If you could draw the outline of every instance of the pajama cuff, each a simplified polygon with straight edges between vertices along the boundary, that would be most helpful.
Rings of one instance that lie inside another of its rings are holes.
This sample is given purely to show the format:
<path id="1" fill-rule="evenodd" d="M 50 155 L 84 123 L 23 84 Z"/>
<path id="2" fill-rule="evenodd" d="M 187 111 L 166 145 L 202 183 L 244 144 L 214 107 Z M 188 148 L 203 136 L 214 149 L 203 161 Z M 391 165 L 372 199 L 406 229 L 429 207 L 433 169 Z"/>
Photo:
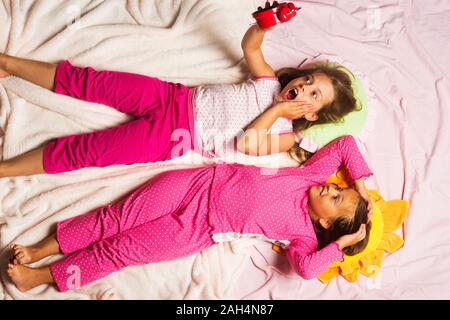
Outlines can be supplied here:
<path id="1" fill-rule="evenodd" d="M 67 73 L 70 73 L 70 71 L 73 67 L 71 63 L 67 60 L 64 60 L 63 62 L 57 65 L 54 81 L 54 92 L 59 94 L 66 95 L 67 95 L 67 91 L 64 88 L 64 80 L 66 77 Z"/>
<path id="2" fill-rule="evenodd" d="M 335 260 L 336 261 L 340 262 L 344 261 L 344 253 L 339 247 L 338 243 L 336 241 L 331 243 L 330 244 L 331 248 L 334 244 L 335 249 L 331 249 L 334 254 Z"/>
<path id="3" fill-rule="evenodd" d="M 68 288 L 64 286 L 62 286 L 63 280 L 58 270 L 58 262 L 56 262 L 49 265 L 50 272 L 52 276 L 54 282 L 59 292 L 63 292 L 68 291 Z"/>
<path id="4" fill-rule="evenodd" d="M 61 236 L 61 222 L 59 222 L 58 224 L 57 222 L 56 235 L 56 240 L 58 243 L 60 252 L 65 255 L 66 255 L 71 252 L 65 247 L 65 246 L 63 238 Z"/>
<path id="5" fill-rule="evenodd" d="M 45 146 L 43 150 L 43 154 L 42 163 L 43 169 L 46 174 L 55 174 L 60 173 L 55 169 L 55 165 L 52 160 L 53 159 L 52 155 L 55 143 L 55 141 L 52 141 Z"/>

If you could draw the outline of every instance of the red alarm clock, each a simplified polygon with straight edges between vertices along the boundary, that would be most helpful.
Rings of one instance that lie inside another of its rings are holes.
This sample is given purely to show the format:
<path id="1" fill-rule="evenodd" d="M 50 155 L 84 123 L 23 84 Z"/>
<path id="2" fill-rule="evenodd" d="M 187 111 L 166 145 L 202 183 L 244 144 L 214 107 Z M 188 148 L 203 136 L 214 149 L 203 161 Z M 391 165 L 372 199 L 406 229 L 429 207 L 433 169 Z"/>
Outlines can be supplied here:
<path id="1" fill-rule="evenodd" d="M 258 25 L 261 29 L 265 29 L 270 28 L 278 24 L 287 22 L 296 16 L 298 10 L 302 9 L 297 7 L 291 2 L 279 3 L 275 0 L 271 6 L 270 1 L 267 1 L 264 8 L 258 6 L 258 10 L 252 14 L 256 21 Z"/>

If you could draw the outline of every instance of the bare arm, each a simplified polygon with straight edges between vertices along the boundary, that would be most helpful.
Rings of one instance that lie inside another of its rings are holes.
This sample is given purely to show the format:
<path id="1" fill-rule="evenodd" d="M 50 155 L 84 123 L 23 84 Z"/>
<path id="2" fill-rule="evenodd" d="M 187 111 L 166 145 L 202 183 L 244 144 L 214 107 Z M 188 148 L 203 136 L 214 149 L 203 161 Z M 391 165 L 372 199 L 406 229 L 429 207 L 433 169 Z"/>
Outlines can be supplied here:
<path id="1" fill-rule="evenodd" d="M 295 138 L 294 133 L 278 134 L 262 134 L 258 135 L 255 130 L 255 135 L 246 133 L 245 138 L 240 139 L 238 143 L 238 150 L 248 155 L 258 156 L 267 155 L 278 153 L 285 152 L 289 150 L 294 146 L 295 142 Z"/>
<path id="2" fill-rule="evenodd" d="M 247 64 L 250 70 L 251 74 L 255 77 L 269 76 L 274 77 L 275 73 L 271 66 L 265 61 L 261 48 L 264 39 L 265 33 L 268 31 L 260 29 L 257 25 L 254 25 L 249 28 L 244 36 L 241 44 Z"/>
<path id="3" fill-rule="evenodd" d="M 269 134 L 268 131 L 279 117 L 285 117 L 291 119 L 297 119 L 303 117 L 305 113 L 309 112 L 311 106 L 295 101 L 283 101 L 275 104 L 264 112 L 250 124 L 246 131 L 238 140 L 237 147 L 239 151 L 249 155 L 265 155 L 287 151 L 293 147 L 295 143 L 295 137 L 294 133 L 280 134 Z"/>

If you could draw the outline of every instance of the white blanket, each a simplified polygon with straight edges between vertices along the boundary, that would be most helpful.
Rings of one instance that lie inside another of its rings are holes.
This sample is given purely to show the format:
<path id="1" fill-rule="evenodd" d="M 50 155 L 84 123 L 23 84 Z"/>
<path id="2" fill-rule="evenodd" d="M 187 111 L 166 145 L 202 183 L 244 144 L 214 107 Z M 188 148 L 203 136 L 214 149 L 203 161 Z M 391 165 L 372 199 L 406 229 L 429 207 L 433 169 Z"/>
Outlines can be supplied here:
<path id="1" fill-rule="evenodd" d="M 30 0 L 26 1 L 4 0 L 0 6 L 0 50 L 8 54 L 55 63 L 67 58 L 76 66 L 91 66 L 95 68 L 138 73 L 192 86 L 201 84 L 223 82 L 239 82 L 246 77 L 240 46 L 241 39 L 252 20 L 251 13 L 261 1 L 171 0 L 70 0 Z M 215 246 L 201 253 L 179 260 L 128 268 L 90 285 L 69 293 L 58 293 L 54 287 L 41 286 L 25 294 L 20 293 L 6 277 L 5 267 L 10 255 L 7 246 L 12 242 L 28 245 L 35 243 L 46 237 L 57 222 L 107 204 L 131 191 L 159 172 L 203 164 L 207 161 L 192 152 L 183 157 L 166 163 L 87 169 L 60 175 L 46 175 L 0 179 L 0 225 L 1 273 L 0 298 L 7 299 L 200 299 L 229 298 L 253 240 L 241 240 Z M 108 128 L 130 120 L 128 116 L 108 107 L 84 102 L 56 94 L 14 77 L 0 79 L 0 98 L 1 158 L 5 160 L 27 152 L 56 137 Z M 265 165 L 278 166 L 290 161 L 283 155 L 278 157 L 244 158 L 242 162 Z M 53 257 L 34 265 L 38 266 L 61 257 Z"/>

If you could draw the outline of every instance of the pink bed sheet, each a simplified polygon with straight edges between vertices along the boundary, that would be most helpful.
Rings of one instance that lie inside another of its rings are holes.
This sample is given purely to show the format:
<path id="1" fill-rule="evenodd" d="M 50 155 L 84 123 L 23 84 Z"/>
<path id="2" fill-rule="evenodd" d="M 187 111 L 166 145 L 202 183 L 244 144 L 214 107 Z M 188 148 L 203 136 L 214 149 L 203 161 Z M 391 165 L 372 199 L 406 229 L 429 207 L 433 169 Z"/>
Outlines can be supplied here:
<path id="1" fill-rule="evenodd" d="M 318 1 L 295 1 L 302 9 L 298 17 L 290 23 L 276 27 L 268 35 L 264 44 L 264 52 L 270 64 L 276 68 L 298 65 L 304 58 L 324 53 L 338 56 L 354 65 L 370 79 L 370 89 L 376 94 L 376 127 L 363 143 L 361 148 L 374 173 L 374 177 L 368 180 L 368 187 L 379 191 L 386 200 L 403 199 L 410 201 L 411 206 L 405 229 L 405 246 L 395 253 L 385 256 L 381 272 L 375 281 L 361 276 L 357 283 L 349 283 L 340 277 L 325 285 L 317 280 L 304 281 L 293 273 L 284 258 L 274 253 L 268 244 L 260 243 L 256 245 L 235 291 L 235 297 L 239 299 L 450 299 L 450 140 L 449 126 L 450 104 L 450 1 L 417 1 L 385 0 L 381 1 L 323 0 Z"/>

